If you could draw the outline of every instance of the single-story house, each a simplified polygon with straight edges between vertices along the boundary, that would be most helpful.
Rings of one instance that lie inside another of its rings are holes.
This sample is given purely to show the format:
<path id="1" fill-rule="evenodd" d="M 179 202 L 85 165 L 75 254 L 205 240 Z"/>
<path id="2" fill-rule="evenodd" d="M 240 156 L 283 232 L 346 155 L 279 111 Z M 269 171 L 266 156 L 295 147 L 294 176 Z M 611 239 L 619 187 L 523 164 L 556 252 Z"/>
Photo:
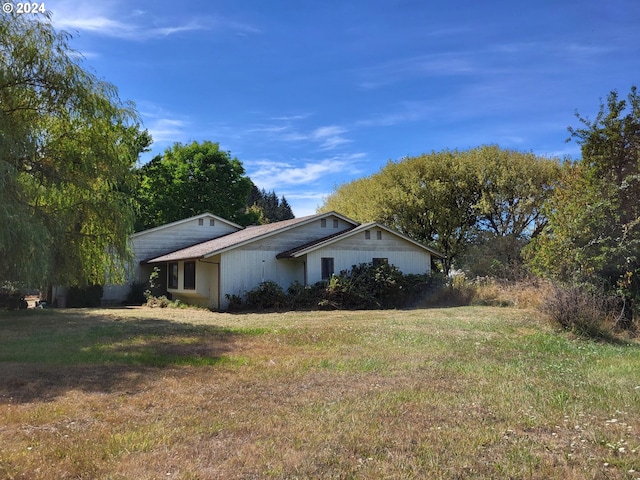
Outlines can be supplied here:
<path id="1" fill-rule="evenodd" d="M 432 258 L 443 258 L 441 254 L 379 223 L 360 224 L 336 212 L 327 212 L 264 225 L 243 228 L 229 221 L 207 213 L 134 234 L 131 240 L 136 262 L 131 271 L 131 277 L 139 281 L 146 281 L 155 267 L 160 267 L 160 281 L 173 298 L 219 310 L 225 310 L 228 305 L 227 295 L 243 295 L 268 279 L 275 282 L 285 289 L 297 281 L 304 285 L 310 285 L 329 278 L 333 274 L 361 263 L 384 261 L 394 265 L 406 274 L 421 274 L 431 272 Z M 116 286 L 105 288 L 105 301 L 123 299 L 126 292 Z"/>

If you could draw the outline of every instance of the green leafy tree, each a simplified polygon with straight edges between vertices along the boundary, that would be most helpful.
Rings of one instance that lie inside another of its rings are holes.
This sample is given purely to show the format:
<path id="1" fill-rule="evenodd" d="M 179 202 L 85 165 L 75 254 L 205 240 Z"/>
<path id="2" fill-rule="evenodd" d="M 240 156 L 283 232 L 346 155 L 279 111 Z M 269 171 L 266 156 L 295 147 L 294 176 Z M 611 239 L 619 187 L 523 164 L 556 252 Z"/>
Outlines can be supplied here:
<path id="1" fill-rule="evenodd" d="M 340 186 L 327 198 L 321 210 L 336 210 L 361 222 L 380 221 L 419 241 L 431 246 L 447 256 L 443 266 L 446 273 L 455 262 L 469 261 L 472 251 L 478 256 L 480 246 L 485 250 L 481 256 L 501 254 L 499 262 L 507 262 L 503 258 L 518 257 L 521 247 L 532 235 L 537 234 L 546 220 L 540 208 L 552 189 L 560 167 L 555 160 L 542 159 L 530 154 L 501 149 L 495 146 L 485 146 L 467 151 L 446 151 L 405 158 L 397 162 L 390 162 L 378 173 Z"/>
<path id="2" fill-rule="evenodd" d="M 470 239 L 477 221 L 477 214 L 474 207 L 479 198 L 478 184 L 467 158 L 456 151 L 446 151 L 406 159 L 396 164 L 389 163 L 383 171 L 382 191 L 386 192 L 382 221 L 394 227 L 406 235 L 433 247 L 447 256 L 443 262 L 444 272 L 448 273 L 457 257 L 463 253 Z"/>
<path id="3" fill-rule="evenodd" d="M 202 143 L 194 142 L 188 145 L 178 143 L 167 149 L 162 156 L 157 156 L 139 169 L 140 187 L 138 197 L 140 208 L 136 229 L 143 230 L 206 212 L 210 212 L 238 223 L 246 223 L 246 206 L 252 183 L 245 173 L 243 166 L 237 158 L 232 158 L 229 152 L 220 150 L 219 144 L 208 141 Z"/>
<path id="4" fill-rule="evenodd" d="M 114 86 L 98 79 L 84 68 L 68 44 L 69 36 L 54 29 L 46 16 L 10 14 L 2 11 L 0 25 L 0 258 L 0 280 L 40 286 L 50 283 L 75 285 L 96 284 L 123 279 L 123 264 L 129 256 L 128 237 L 133 228 L 134 205 L 131 199 L 134 188 L 132 171 L 139 154 L 151 143 L 150 135 L 141 129 L 133 105 L 121 101 Z"/>
<path id="5" fill-rule="evenodd" d="M 319 212 L 336 211 L 348 217 L 363 223 L 377 221 L 381 220 L 385 202 L 385 195 L 382 189 L 381 181 L 382 175 L 376 174 L 366 177 L 362 177 L 349 182 L 334 186 L 334 191 L 324 199 L 323 203 L 319 208 Z"/>
<path id="6" fill-rule="evenodd" d="M 582 159 L 566 170 L 560 186 L 548 205 L 549 215 L 549 226 L 532 246 L 529 252 L 530 266 L 536 272 L 568 282 L 584 283 L 619 295 L 624 301 L 623 316 L 626 327 L 631 324 L 636 306 L 640 300 L 640 99 L 636 87 L 632 87 L 627 100 L 621 100 L 616 91 L 611 92 L 593 121 L 576 114 L 583 127 L 577 129 L 569 128 L 571 135 L 581 145 Z"/>
<path id="7" fill-rule="evenodd" d="M 547 218 L 543 210 L 543 206 L 554 190 L 560 174 L 561 165 L 557 160 L 537 156 L 532 153 L 523 152 L 491 146 L 484 146 L 473 149 L 466 153 L 477 176 L 480 194 L 479 200 L 475 207 L 477 214 L 476 230 L 464 255 L 460 260 L 459 266 L 472 276 L 483 276 L 488 275 L 510 278 L 517 277 L 523 273 L 521 253 L 522 248 L 533 238 L 537 237 L 547 223 Z"/>
<path id="8" fill-rule="evenodd" d="M 557 160 L 544 158 L 529 153 L 500 148 L 496 146 L 484 146 L 469 151 L 467 154 L 478 179 L 480 191 L 480 198 L 476 206 L 480 229 L 491 232 L 498 237 L 530 238 L 538 235 L 547 223 L 547 219 L 543 212 L 543 205 L 553 190 L 559 177 L 560 165 Z"/>

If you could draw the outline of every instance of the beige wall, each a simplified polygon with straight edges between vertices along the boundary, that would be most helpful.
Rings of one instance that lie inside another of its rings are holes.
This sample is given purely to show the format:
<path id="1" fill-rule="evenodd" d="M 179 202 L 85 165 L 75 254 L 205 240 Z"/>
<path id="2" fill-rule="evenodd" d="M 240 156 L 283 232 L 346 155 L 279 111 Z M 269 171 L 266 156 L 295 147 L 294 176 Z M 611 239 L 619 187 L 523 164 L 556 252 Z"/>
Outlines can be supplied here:
<path id="1" fill-rule="evenodd" d="M 167 289 L 174 300 L 178 299 L 186 303 L 203 306 L 217 310 L 219 306 L 219 257 L 218 259 L 203 261 L 195 260 L 195 289 L 184 289 L 184 261 L 178 262 L 178 288 L 174 289 Z"/>

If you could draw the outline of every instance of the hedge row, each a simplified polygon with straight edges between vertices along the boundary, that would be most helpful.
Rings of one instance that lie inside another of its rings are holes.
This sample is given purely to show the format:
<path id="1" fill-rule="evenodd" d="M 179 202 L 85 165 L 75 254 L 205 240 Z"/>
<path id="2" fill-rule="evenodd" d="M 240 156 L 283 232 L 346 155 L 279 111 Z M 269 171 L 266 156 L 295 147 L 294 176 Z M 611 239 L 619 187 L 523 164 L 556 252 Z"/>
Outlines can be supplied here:
<path id="1" fill-rule="evenodd" d="M 326 282 L 320 282 L 306 287 L 298 282 L 293 283 L 286 291 L 273 281 L 265 281 L 242 297 L 235 295 L 226 295 L 229 302 L 229 310 L 234 311 L 246 310 L 311 309 L 323 308 L 328 309 L 377 309 L 400 308 L 411 306 L 423 300 L 445 285 L 445 277 L 439 274 L 405 275 L 395 266 L 388 264 L 373 265 L 372 263 L 363 263 L 334 275 Z"/>

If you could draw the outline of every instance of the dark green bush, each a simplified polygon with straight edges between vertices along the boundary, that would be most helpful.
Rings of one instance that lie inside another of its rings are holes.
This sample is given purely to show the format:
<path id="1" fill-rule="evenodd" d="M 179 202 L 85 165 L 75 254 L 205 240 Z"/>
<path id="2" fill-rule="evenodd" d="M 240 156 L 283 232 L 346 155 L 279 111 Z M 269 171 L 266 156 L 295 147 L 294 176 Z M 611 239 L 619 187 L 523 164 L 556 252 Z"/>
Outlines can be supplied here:
<path id="1" fill-rule="evenodd" d="M 147 299 L 147 293 L 149 286 L 148 282 L 139 282 L 135 281 L 130 284 L 130 289 L 124 302 L 128 305 L 142 305 L 146 303 Z"/>
<path id="2" fill-rule="evenodd" d="M 71 308 L 100 307 L 103 295 L 103 285 L 91 285 L 84 287 L 70 287 L 67 296 L 67 307 Z"/>
<path id="3" fill-rule="evenodd" d="M 273 281 L 263 281 L 257 288 L 247 292 L 245 299 L 245 304 L 247 308 L 256 310 L 271 309 L 273 308 L 278 309 L 287 304 L 287 297 L 281 287 Z"/>
<path id="4" fill-rule="evenodd" d="M 337 308 L 354 309 L 387 308 L 399 305 L 404 284 L 404 276 L 395 266 L 385 263 L 375 266 L 371 263 L 365 263 L 358 265 L 353 265 L 351 270 L 343 270 L 337 275 L 332 276 L 327 285 L 323 304 Z"/>
<path id="5" fill-rule="evenodd" d="M 229 312 L 233 312 L 240 311 L 243 309 L 243 300 L 241 296 L 233 294 L 232 295 L 228 294 L 225 295 L 225 296 L 229 302 L 228 305 L 227 309 Z"/>
<path id="6" fill-rule="evenodd" d="M 313 285 L 304 286 L 304 285 L 297 281 L 290 285 L 286 292 L 287 300 L 287 307 L 291 309 L 312 309 L 317 307 L 319 303 L 324 297 L 326 284 L 323 282 L 319 282 Z"/>
<path id="7" fill-rule="evenodd" d="M 399 308 L 415 305 L 444 286 L 444 278 L 441 274 L 425 275 L 405 275 L 395 266 L 388 264 L 373 265 L 371 262 L 358 265 L 353 265 L 351 269 L 342 271 L 325 282 L 321 282 L 307 287 L 296 281 L 285 291 L 273 281 L 262 282 L 257 288 L 246 293 L 244 300 L 237 295 L 226 295 L 229 302 L 229 310 L 234 311 L 245 309 L 257 310 L 272 309 L 312 309 L 317 308 L 360 309 Z"/>

